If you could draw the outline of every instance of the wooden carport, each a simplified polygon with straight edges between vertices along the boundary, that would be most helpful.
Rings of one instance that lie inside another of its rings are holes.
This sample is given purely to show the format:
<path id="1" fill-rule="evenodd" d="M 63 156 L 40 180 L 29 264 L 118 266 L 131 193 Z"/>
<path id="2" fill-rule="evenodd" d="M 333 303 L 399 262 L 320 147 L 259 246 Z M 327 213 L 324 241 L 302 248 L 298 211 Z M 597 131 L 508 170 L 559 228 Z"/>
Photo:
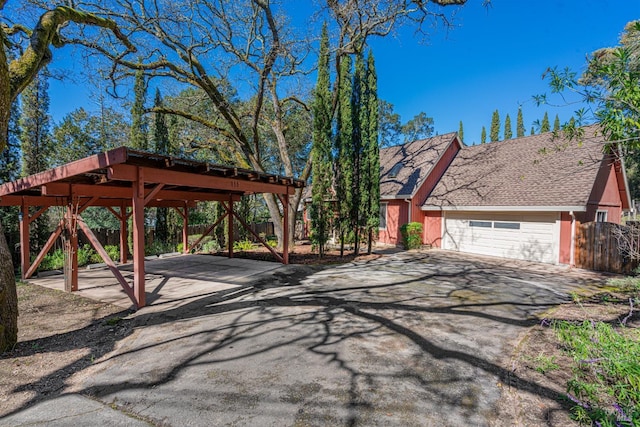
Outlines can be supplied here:
<path id="1" fill-rule="evenodd" d="M 46 254 L 61 234 L 66 233 L 65 248 L 68 261 L 65 265 L 65 286 L 68 291 L 78 290 L 78 247 L 77 228 L 81 229 L 122 286 L 137 308 L 145 306 L 145 270 L 144 207 L 174 207 L 183 219 L 183 251 L 188 254 L 188 209 L 200 201 L 221 201 L 228 218 L 236 218 L 241 225 L 253 233 L 246 223 L 235 213 L 233 204 L 246 194 L 265 193 L 276 194 L 282 204 L 284 215 L 283 223 L 284 235 L 288 235 L 289 196 L 304 185 L 303 181 L 254 171 L 132 150 L 126 147 L 121 147 L 17 180 L 0 186 L 0 206 L 20 206 L 21 275 L 24 280 L 31 277 Z M 127 263 L 127 220 L 132 215 L 133 233 L 133 284 L 128 283 L 80 215 L 85 209 L 92 206 L 106 207 L 120 222 L 120 263 Z M 65 207 L 65 214 L 32 264 L 30 261 L 29 225 L 52 205 Z M 255 237 L 272 252 L 279 261 L 288 264 L 288 241 L 285 237 L 282 256 L 254 233 Z M 229 240 L 228 254 L 233 257 L 233 221 L 229 220 Z M 221 219 L 202 235 L 209 234 Z M 31 207 L 37 208 L 33 213 Z"/>

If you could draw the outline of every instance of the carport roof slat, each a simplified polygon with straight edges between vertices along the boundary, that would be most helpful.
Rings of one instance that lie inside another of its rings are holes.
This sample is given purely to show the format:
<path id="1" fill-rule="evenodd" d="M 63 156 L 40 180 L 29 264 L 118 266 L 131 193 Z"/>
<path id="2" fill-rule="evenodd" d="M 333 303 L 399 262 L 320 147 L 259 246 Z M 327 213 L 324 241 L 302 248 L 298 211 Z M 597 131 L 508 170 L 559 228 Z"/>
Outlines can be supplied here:
<path id="1" fill-rule="evenodd" d="M 143 172 L 143 181 L 148 184 L 164 184 L 174 189 L 158 192 L 157 200 L 195 200 L 199 196 L 205 199 L 222 195 L 236 195 L 260 193 L 292 194 L 295 189 L 304 187 L 303 181 L 261 172 L 163 155 L 133 150 L 127 147 L 120 147 L 109 151 L 101 153 L 7 183 L 0 185 L 0 199 L 4 196 L 21 196 L 58 197 L 72 194 L 71 187 L 82 186 L 84 193 L 88 188 L 93 189 L 95 195 L 102 197 L 131 198 L 119 196 L 117 189 L 130 188 L 130 182 L 135 180 L 129 172 L 139 167 Z M 12 197 L 3 197 L 7 199 L 2 204 L 12 203 L 18 199 Z M 61 186 L 68 187 L 69 191 L 61 193 Z M 114 170 L 126 171 L 120 174 L 114 174 Z M 47 184 L 52 189 L 47 191 Z"/>

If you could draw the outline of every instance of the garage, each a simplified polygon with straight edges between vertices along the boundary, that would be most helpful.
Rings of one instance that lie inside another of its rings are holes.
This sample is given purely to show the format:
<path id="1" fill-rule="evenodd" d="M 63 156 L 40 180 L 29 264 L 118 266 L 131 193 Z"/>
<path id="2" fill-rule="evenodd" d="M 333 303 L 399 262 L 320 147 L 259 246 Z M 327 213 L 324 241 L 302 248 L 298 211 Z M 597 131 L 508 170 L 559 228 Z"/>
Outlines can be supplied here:
<path id="1" fill-rule="evenodd" d="M 447 211 L 444 216 L 442 246 L 445 249 L 484 255 L 558 264 L 559 256 L 560 215 L 556 212 L 528 213 L 481 212 L 455 212 Z"/>

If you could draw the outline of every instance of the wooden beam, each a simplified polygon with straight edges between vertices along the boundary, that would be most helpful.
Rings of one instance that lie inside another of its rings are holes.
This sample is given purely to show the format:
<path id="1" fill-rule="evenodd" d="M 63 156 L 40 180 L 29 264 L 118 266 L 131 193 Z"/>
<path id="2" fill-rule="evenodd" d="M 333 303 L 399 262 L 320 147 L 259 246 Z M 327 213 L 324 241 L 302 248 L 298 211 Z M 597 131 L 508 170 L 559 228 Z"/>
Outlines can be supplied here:
<path id="1" fill-rule="evenodd" d="M 132 288 L 126 280 L 115 264 L 90 228 L 89 228 L 80 216 L 78 219 L 78 225 L 94 248 L 98 253 L 112 273 L 121 285 L 125 292 L 137 307 L 137 301 Z"/>
<path id="2" fill-rule="evenodd" d="M 138 166 L 136 179 L 133 183 L 132 206 L 133 204 L 133 259 L 134 281 L 134 297 L 136 308 L 144 307 L 146 302 L 145 287 L 145 274 L 144 257 L 145 257 L 144 240 L 144 169 Z"/>
<path id="3" fill-rule="evenodd" d="M 228 257 L 233 259 L 233 249 L 234 239 L 233 220 L 234 212 L 233 205 L 233 201 L 229 200 L 227 207 L 223 205 L 229 214 L 228 229 Z"/>
<path id="4" fill-rule="evenodd" d="M 127 231 L 128 223 L 127 225 L 129 215 L 127 215 L 126 208 L 123 202 L 120 208 L 120 242 L 120 261 L 123 265 L 127 262 L 128 258 L 128 229 Z"/>
<path id="5" fill-rule="evenodd" d="M 113 165 L 122 163 L 126 161 L 128 155 L 126 147 L 120 147 L 104 153 L 101 153 L 82 159 L 20 179 L 14 182 L 11 182 L 0 185 L 0 196 L 3 196 L 37 187 L 51 182 L 60 180 Z"/>
<path id="6" fill-rule="evenodd" d="M 146 205 L 151 202 L 156 194 L 164 187 L 164 184 L 160 183 L 162 184 L 157 184 L 145 197 L 144 204 Z"/>
<path id="7" fill-rule="evenodd" d="M 183 241 L 183 252 L 184 254 L 188 254 L 190 249 L 188 243 L 188 209 L 186 205 L 184 208 L 183 223 L 182 235 Z"/>
<path id="8" fill-rule="evenodd" d="M 247 231 L 248 231 L 266 248 L 267 248 L 278 261 L 284 263 L 284 258 L 281 256 L 250 227 L 246 223 L 237 213 L 233 212 L 233 215 Z"/>
<path id="9" fill-rule="evenodd" d="M 68 292 L 73 292 L 78 290 L 78 247 L 77 228 L 78 212 L 73 210 L 73 205 L 69 204 L 67 208 L 65 216 L 65 227 L 68 233 L 67 240 L 65 243 L 65 252 L 67 252 L 65 258 L 65 269 L 64 273 L 65 277 L 65 290 Z"/>
<path id="10" fill-rule="evenodd" d="M 227 213 L 218 218 L 215 223 L 208 228 L 201 236 L 201 237 L 196 240 L 197 241 L 193 243 L 192 247 L 196 247 L 201 241 L 213 231 L 215 227 L 219 225 L 228 215 L 228 213 Z"/>
<path id="11" fill-rule="evenodd" d="M 163 184 L 159 184 L 145 197 L 147 206 L 153 200 L 173 200 L 224 201 L 228 200 L 228 195 L 223 193 L 220 194 L 197 191 L 162 190 Z M 98 196 L 102 198 L 130 199 L 131 191 L 130 187 L 109 185 L 73 184 L 73 190 L 77 196 Z M 49 197 L 54 196 L 70 196 L 71 190 L 69 184 L 61 183 L 51 183 L 42 187 L 43 194 Z M 241 196 L 237 193 L 234 198 L 239 201 Z M 119 206 L 117 203 L 112 206 Z"/>
<path id="12" fill-rule="evenodd" d="M 47 241 L 29 268 L 23 276 L 23 279 L 28 279 L 32 277 L 38 267 L 57 239 L 61 234 L 64 221 L 61 220 L 55 230 L 52 232 Z"/>
<path id="13" fill-rule="evenodd" d="M 23 201 L 21 205 L 21 210 L 19 214 L 20 248 L 21 246 L 21 275 L 22 279 L 27 279 L 26 273 L 29 269 L 30 265 L 30 236 L 29 205 Z"/>
<path id="14" fill-rule="evenodd" d="M 30 223 L 34 221 L 44 213 L 50 207 L 48 206 L 43 206 L 34 213 L 35 214 L 30 215 L 29 219 L 29 223 Z"/>
<path id="15" fill-rule="evenodd" d="M 147 168 L 143 168 L 146 182 L 161 183 L 169 185 L 174 185 L 198 188 L 206 188 L 225 191 L 261 193 L 288 194 L 287 193 L 293 194 L 295 190 L 293 188 L 275 183 L 269 183 L 214 176 L 189 173 L 163 169 Z M 118 164 L 109 168 L 109 178 L 113 180 L 134 181 L 136 167 L 130 165 Z"/>

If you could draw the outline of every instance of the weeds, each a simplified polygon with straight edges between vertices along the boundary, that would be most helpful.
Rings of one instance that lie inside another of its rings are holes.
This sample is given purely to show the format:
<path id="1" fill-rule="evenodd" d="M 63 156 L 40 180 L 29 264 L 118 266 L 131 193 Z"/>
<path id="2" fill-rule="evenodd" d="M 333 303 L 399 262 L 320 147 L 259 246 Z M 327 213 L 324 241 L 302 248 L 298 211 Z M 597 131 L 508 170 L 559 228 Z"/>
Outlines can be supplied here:
<path id="1" fill-rule="evenodd" d="M 556 362 L 556 356 L 548 356 L 541 352 L 540 354 L 533 359 L 533 363 L 535 364 L 534 369 L 538 372 L 544 375 L 549 372 L 559 369 L 559 365 Z"/>
<path id="2" fill-rule="evenodd" d="M 563 348 L 573 359 L 572 370 L 573 376 L 567 386 L 567 398 L 573 402 L 572 415 L 579 423 L 606 426 L 632 426 L 640 424 L 640 331 L 623 327 L 615 328 L 607 323 L 588 321 L 579 324 L 575 324 L 565 321 L 554 322 L 553 328 L 562 344 Z"/>

